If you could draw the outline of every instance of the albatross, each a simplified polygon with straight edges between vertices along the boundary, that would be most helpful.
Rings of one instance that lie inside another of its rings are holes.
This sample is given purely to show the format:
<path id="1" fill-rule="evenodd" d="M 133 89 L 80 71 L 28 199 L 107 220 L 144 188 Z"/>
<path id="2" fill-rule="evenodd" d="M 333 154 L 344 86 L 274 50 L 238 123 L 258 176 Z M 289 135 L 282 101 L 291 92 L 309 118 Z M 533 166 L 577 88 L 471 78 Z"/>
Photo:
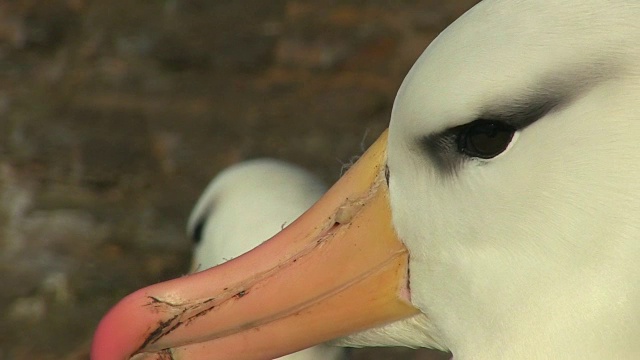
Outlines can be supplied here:
<path id="1" fill-rule="evenodd" d="M 640 128 L 640 3 L 636 0 L 484 0 L 453 23 L 431 43 L 406 76 L 394 102 L 389 128 L 323 197 L 291 225 L 250 252 L 210 270 L 144 288 L 124 298 L 106 314 L 96 330 L 92 350 L 93 360 L 152 359 L 269 359 L 332 339 L 347 346 L 407 345 L 452 351 L 455 359 L 637 359 L 640 355 L 640 154 L 638 143 Z"/>
<path id="2" fill-rule="evenodd" d="M 193 208 L 187 224 L 187 234 L 195 242 L 192 266 L 192 272 L 202 271 L 232 259 L 252 249 L 281 230 L 287 224 L 293 221 L 318 200 L 326 189 L 320 180 L 308 171 L 298 166 L 281 161 L 266 158 L 245 161 L 226 168 L 215 177 L 205 189 Z M 322 345 L 318 345 L 278 359 L 283 360 L 336 360 L 346 358 L 344 348 Z"/>

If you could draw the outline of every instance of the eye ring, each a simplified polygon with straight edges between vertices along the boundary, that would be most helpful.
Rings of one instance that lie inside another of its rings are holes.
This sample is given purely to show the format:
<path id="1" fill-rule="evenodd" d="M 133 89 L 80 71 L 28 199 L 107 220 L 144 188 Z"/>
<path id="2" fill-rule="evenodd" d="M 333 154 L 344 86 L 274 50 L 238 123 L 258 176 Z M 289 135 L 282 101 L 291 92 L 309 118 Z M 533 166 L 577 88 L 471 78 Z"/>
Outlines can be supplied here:
<path id="1" fill-rule="evenodd" d="M 480 119 L 459 127 L 457 134 L 457 143 L 459 152 L 471 157 L 486 159 L 492 159 L 505 151 L 511 142 L 517 130 L 515 127 L 500 121 Z"/>

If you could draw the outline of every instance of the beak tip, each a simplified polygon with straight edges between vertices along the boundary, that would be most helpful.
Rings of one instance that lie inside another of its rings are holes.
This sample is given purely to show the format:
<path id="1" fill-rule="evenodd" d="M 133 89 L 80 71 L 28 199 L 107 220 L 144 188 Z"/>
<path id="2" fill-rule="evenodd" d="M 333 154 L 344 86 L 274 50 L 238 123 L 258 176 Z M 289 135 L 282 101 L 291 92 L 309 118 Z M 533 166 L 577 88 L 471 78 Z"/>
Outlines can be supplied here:
<path id="1" fill-rule="evenodd" d="M 113 309 L 101 320 L 94 334 L 93 341 L 91 347 L 91 360 L 112 360 L 124 357 L 123 353 L 121 357 L 119 352 L 123 352 L 127 346 L 120 330 L 117 326 L 118 321 L 115 321 L 114 312 L 117 309 Z"/>
<path id="2" fill-rule="evenodd" d="M 123 360 L 127 359 L 136 352 L 144 340 L 139 338 L 146 335 L 150 330 L 148 326 L 152 320 L 149 316 L 149 311 L 140 311 L 146 304 L 140 302 L 147 296 L 141 296 L 145 289 L 141 289 L 129 295 L 123 299 L 106 314 L 99 323 L 94 334 L 91 349 L 91 360 Z"/>

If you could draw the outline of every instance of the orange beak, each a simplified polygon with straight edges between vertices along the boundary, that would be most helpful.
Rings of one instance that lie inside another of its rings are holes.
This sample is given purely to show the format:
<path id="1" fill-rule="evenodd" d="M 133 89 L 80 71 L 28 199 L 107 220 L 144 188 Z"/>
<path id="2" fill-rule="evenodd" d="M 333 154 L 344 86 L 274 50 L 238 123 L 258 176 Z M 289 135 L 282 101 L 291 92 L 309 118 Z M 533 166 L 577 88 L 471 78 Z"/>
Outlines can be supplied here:
<path id="1" fill-rule="evenodd" d="M 410 304 L 408 285 L 408 251 L 396 236 L 392 225 L 385 171 L 387 137 L 385 132 L 351 169 L 310 209 L 297 220 L 278 234 L 252 251 L 212 269 L 141 289 L 120 301 L 102 320 L 95 334 L 91 356 L 93 360 L 157 359 L 271 359 L 329 340 L 412 316 L 419 311 Z"/>

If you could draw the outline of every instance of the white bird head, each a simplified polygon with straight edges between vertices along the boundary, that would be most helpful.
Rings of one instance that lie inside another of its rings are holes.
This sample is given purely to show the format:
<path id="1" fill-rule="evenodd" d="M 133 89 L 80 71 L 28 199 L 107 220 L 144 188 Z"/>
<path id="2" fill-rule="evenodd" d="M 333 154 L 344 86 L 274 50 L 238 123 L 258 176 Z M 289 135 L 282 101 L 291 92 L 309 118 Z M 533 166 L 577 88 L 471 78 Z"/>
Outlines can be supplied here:
<path id="1" fill-rule="evenodd" d="M 256 159 L 239 163 L 228 168 L 221 172 L 211 181 L 198 200 L 189 217 L 186 234 L 195 242 L 192 269 L 203 270 L 217 265 L 239 256 L 273 236 L 298 217 L 319 199 L 326 189 L 320 180 L 305 169 L 285 162 L 272 159 Z"/>
<path id="2" fill-rule="evenodd" d="M 640 3 L 633 1 L 483 1 L 444 31 L 418 60 L 399 90 L 390 124 L 388 152 L 391 203 L 395 228 L 411 254 L 411 298 L 439 330 L 438 335 L 458 358 L 542 358 L 546 356 L 578 358 L 629 358 L 640 353 L 640 282 L 637 275 L 640 247 L 640 154 L 637 146 L 640 128 Z"/>

